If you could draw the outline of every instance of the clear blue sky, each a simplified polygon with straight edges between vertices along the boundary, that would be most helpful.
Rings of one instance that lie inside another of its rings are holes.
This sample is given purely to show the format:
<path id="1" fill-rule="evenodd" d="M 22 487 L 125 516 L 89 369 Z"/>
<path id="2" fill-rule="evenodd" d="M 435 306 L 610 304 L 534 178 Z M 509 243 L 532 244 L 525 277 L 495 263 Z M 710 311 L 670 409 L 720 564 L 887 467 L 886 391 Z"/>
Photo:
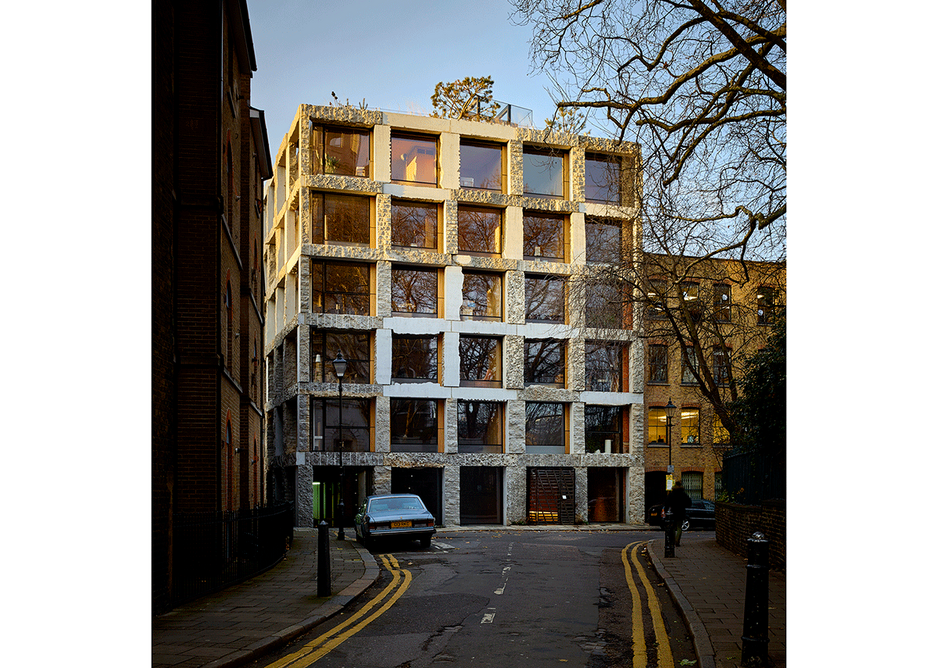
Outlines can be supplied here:
<path id="1" fill-rule="evenodd" d="M 409 111 L 431 109 L 430 98 L 438 81 L 448 82 L 470 76 L 493 76 L 495 99 L 533 110 L 536 127 L 543 127 L 544 119 L 552 115 L 553 106 L 546 90 L 551 85 L 545 74 L 532 74 L 528 48 L 532 27 L 515 25 L 509 20 L 512 8 L 508 0 L 400 0 L 247 0 L 257 65 L 252 84 L 252 106 L 264 110 L 272 152 L 276 150 L 300 104 L 329 104 L 333 90 L 342 102 L 347 99 L 356 105 L 365 99 L 370 109 Z"/>

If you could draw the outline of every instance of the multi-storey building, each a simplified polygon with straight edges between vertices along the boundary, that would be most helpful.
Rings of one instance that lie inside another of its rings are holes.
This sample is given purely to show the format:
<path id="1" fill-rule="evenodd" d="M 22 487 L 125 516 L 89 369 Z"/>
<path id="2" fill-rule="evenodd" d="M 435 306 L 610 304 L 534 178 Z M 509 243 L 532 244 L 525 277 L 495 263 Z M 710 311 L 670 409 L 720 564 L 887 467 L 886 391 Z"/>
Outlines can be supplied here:
<path id="1" fill-rule="evenodd" d="M 604 521 L 641 523 L 644 516 L 643 348 L 628 302 L 614 285 L 578 291 L 582 277 L 607 264 L 632 259 L 641 236 L 637 219 L 640 161 L 638 146 L 499 123 L 435 118 L 340 107 L 301 106 L 279 149 L 266 197 L 264 261 L 266 266 L 267 452 L 272 497 L 297 501 L 297 526 L 309 526 L 323 518 L 335 524 L 339 496 L 345 503 L 344 527 L 350 527 L 357 505 L 368 493 L 419 492 L 439 522 L 448 525 Z M 349 363 L 340 388 L 332 364 L 339 353 Z"/>
<path id="2" fill-rule="evenodd" d="M 174 575 L 182 571 L 180 537 L 173 529 L 178 518 L 186 515 L 246 510 L 264 502 L 263 425 L 262 181 L 273 174 L 263 112 L 250 107 L 250 81 L 256 66 L 245 0 L 227 0 L 218 3 L 156 2 L 153 7 L 153 221 L 152 270 L 153 348 L 152 447 L 153 607 L 165 607 L 172 596 Z M 221 564 L 231 545 L 207 544 L 197 548 L 204 558 Z"/>
<path id="3" fill-rule="evenodd" d="M 732 385 L 740 379 L 744 360 L 763 348 L 784 302 L 786 275 L 784 264 L 767 262 L 744 262 L 683 257 L 677 258 L 647 254 L 644 269 L 651 282 L 643 324 L 646 341 L 645 376 L 646 425 L 645 486 L 647 507 L 664 501 L 668 467 L 673 466 L 673 480 L 681 480 L 690 497 L 716 500 L 721 490 L 722 457 L 731 447 L 729 435 L 691 367 L 695 368 L 705 384 L 718 391 L 724 403 L 732 399 Z M 676 407 L 668 440 L 666 407 L 670 402 Z M 707 372 L 713 380 L 709 384 L 705 377 Z M 701 345 L 692 344 L 694 336 Z"/>

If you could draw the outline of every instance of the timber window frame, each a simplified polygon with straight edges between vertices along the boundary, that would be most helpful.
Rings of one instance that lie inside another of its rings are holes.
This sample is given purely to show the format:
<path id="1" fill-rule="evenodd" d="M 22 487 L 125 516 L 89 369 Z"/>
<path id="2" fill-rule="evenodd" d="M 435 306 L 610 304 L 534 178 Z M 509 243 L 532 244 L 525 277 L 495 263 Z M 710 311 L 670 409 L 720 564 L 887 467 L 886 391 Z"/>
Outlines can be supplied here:
<path id="1" fill-rule="evenodd" d="M 310 138 L 311 144 L 311 166 L 313 174 L 349 176 L 367 178 L 371 177 L 371 131 L 367 128 L 348 127 L 328 125 L 311 124 Z"/>

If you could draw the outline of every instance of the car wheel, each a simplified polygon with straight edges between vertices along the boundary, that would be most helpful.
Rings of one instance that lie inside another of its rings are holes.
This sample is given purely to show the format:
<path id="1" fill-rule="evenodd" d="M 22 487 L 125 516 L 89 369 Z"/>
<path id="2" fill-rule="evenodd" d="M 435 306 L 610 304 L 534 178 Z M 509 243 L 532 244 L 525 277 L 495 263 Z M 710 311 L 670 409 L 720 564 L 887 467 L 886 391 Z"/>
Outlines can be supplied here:
<path id="1" fill-rule="evenodd" d="M 427 536 L 428 537 L 424 537 L 420 538 L 420 543 L 421 547 L 426 548 L 430 547 L 431 541 L 431 537 Z"/>
<path id="2" fill-rule="evenodd" d="M 685 519 L 682 524 L 681 527 L 682 531 L 688 531 L 690 527 L 690 523 L 688 519 Z"/>

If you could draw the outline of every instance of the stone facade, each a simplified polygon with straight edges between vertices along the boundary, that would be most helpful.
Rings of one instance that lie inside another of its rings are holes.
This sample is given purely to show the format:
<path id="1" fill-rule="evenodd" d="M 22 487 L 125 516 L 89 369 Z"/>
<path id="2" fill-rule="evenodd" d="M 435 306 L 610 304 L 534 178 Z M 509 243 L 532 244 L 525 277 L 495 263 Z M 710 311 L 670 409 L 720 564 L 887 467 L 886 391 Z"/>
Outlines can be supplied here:
<path id="1" fill-rule="evenodd" d="M 422 117 L 340 107 L 301 106 L 276 155 L 274 177 L 267 188 L 264 257 L 266 270 L 267 448 L 272 493 L 297 502 L 297 524 L 308 527 L 324 518 L 334 522 L 343 467 L 344 526 L 350 526 L 354 506 L 368 494 L 408 490 L 418 491 L 443 525 L 489 522 L 508 524 L 532 521 L 531 511 L 562 502 L 571 503 L 576 523 L 589 521 L 598 494 L 618 509 L 597 521 L 644 522 L 644 413 L 642 385 L 643 341 L 626 316 L 620 329 L 589 330 L 582 316 L 583 305 L 570 285 L 595 267 L 587 259 L 587 220 L 600 217 L 621 225 L 621 239 L 640 239 L 636 205 L 638 146 L 501 124 Z M 368 337 L 367 376 L 342 381 L 343 407 L 357 405 L 356 428 L 345 420 L 340 434 L 356 429 L 352 441 L 338 453 L 335 410 L 339 387 L 331 373 L 333 359 L 322 359 L 324 337 L 354 331 Z M 371 219 L 356 222 L 371 240 L 349 243 L 325 235 L 324 243 L 313 243 L 313 229 L 333 223 L 314 220 L 312 197 L 355 196 L 368 199 Z M 342 134 L 335 147 L 362 130 L 370 141 L 367 164 L 357 176 L 326 174 L 315 144 L 318 128 Z M 438 310 L 421 318 L 394 311 L 396 269 L 436 271 Z M 424 336 L 436 342 L 436 379 L 409 383 L 393 377 L 394 336 Z M 393 210 L 398 201 L 438 207 L 436 248 L 394 245 Z M 337 286 L 319 284 L 314 272 L 341 262 L 367 266 L 367 285 L 356 284 L 357 294 L 369 296 L 367 312 L 350 313 L 325 294 Z M 435 143 L 435 183 L 393 179 L 393 139 L 418 137 Z M 524 256 L 524 213 L 560 214 L 565 257 L 548 261 Z M 481 254 L 460 246 L 459 210 L 467 206 L 481 206 L 501 214 L 497 253 Z M 587 340 L 610 341 L 624 346 L 619 392 L 588 385 L 586 345 Z M 525 146 L 551 152 L 563 170 L 564 196 L 546 197 L 525 192 Z M 500 414 L 495 445 L 474 448 L 459 438 L 460 403 L 493 402 Z M 465 382 L 459 342 L 470 335 L 499 341 L 498 381 Z M 565 358 L 558 382 L 539 384 L 525 381 L 525 342 L 533 339 L 562 341 Z M 501 186 L 491 191 L 471 187 L 461 149 L 466 140 L 501 149 Z M 565 290 L 562 321 L 528 321 L 528 280 L 531 276 L 562 280 Z M 433 412 L 433 437 L 409 452 L 392 417 L 393 404 L 416 399 Z M 463 289 L 469 272 L 487 272 L 500 277 L 499 315 L 488 318 L 467 317 Z M 587 158 L 595 152 L 620 161 L 622 178 L 613 203 L 586 201 Z M 531 402 L 562 407 L 564 442 L 538 451 L 527 430 Z M 605 406 L 620 412 L 616 446 L 589 452 L 586 435 L 586 406 Z M 528 487 L 539 474 L 545 482 L 554 470 L 573 477 L 572 500 L 545 483 L 539 497 Z"/>

